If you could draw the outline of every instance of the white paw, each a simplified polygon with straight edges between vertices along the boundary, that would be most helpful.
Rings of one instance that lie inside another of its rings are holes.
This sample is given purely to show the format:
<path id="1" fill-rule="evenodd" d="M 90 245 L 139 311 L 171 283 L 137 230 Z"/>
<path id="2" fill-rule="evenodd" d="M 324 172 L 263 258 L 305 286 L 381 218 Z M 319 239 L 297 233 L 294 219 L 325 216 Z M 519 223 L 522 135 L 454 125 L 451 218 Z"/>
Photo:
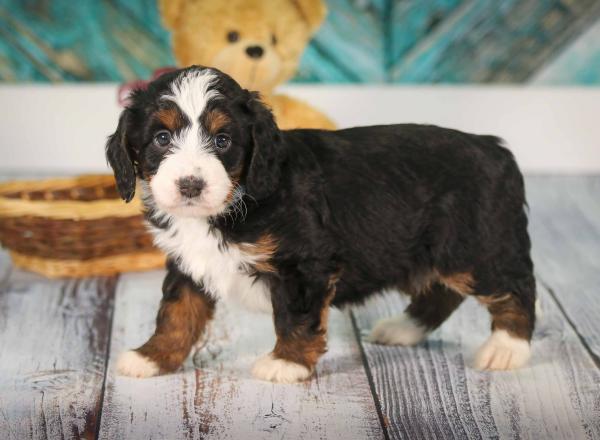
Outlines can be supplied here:
<path id="1" fill-rule="evenodd" d="M 409 346 L 414 345 L 420 342 L 427 336 L 428 332 L 426 328 L 420 325 L 411 317 L 408 314 L 404 313 L 396 317 L 379 320 L 375 325 L 367 339 L 370 342 L 387 345 L 396 345 Z"/>
<path id="2" fill-rule="evenodd" d="M 259 358 L 255 363 L 252 369 L 252 373 L 255 378 L 267 381 L 282 383 L 293 383 L 305 380 L 309 378 L 311 374 L 311 370 L 302 365 L 286 360 L 275 358 L 272 353 L 270 353 Z"/>
<path id="3" fill-rule="evenodd" d="M 122 352 L 117 361 L 117 372 L 121 375 L 140 378 L 150 377 L 158 375 L 160 369 L 156 363 L 144 356 L 133 350 Z"/>
<path id="4" fill-rule="evenodd" d="M 515 369 L 524 366 L 530 358 L 530 346 L 529 342 L 523 339 L 514 337 L 504 330 L 496 330 L 479 349 L 476 355 L 474 367 L 481 370 L 506 370 Z"/>

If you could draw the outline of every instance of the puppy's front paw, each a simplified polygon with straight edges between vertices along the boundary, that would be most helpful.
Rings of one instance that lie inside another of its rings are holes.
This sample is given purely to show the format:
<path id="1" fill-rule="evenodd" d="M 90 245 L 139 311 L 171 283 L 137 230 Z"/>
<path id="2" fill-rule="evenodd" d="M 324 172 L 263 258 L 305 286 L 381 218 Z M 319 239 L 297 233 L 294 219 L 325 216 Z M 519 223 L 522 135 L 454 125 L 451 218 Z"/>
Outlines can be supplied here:
<path id="1" fill-rule="evenodd" d="M 427 335 L 427 330 L 406 313 L 401 315 L 386 319 L 379 320 L 375 325 L 367 339 L 368 342 L 389 345 L 393 345 L 412 346 L 422 341 Z"/>
<path id="2" fill-rule="evenodd" d="M 530 346 L 529 342 L 523 339 L 514 337 L 504 330 L 496 330 L 480 348 L 477 353 L 475 360 L 475 368 L 482 370 L 509 370 L 518 368 L 524 366 L 530 358 Z"/>
<path id="3" fill-rule="evenodd" d="M 280 383 L 293 383 L 305 380 L 311 376 L 311 370 L 304 366 L 287 360 L 277 358 L 271 353 L 270 353 L 259 358 L 255 363 L 252 370 L 253 376 L 262 380 Z"/>
<path id="4" fill-rule="evenodd" d="M 149 377 L 158 375 L 160 370 L 157 364 L 148 358 L 133 350 L 122 352 L 117 361 L 117 372 L 121 375 L 139 378 Z"/>

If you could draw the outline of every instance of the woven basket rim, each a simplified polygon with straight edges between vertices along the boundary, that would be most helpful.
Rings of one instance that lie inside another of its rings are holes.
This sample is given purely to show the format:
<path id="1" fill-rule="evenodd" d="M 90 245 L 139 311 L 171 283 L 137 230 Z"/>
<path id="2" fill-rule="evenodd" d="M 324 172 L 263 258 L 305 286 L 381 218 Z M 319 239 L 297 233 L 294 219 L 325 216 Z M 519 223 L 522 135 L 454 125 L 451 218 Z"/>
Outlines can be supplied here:
<path id="1" fill-rule="evenodd" d="M 11 250 L 10 253 L 12 262 L 16 267 L 38 273 L 49 278 L 77 278 L 97 276 L 109 276 L 125 272 L 154 270 L 164 268 L 166 257 L 163 253 L 157 250 L 143 251 L 105 257 L 99 257 L 88 261 L 43 258 L 21 254 Z"/>
<path id="2" fill-rule="evenodd" d="M 21 180 L 15 179 L 0 183 L 0 198 L 4 198 L 4 194 L 19 191 L 30 191 L 59 190 L 80 187 L 86 187 L 101 184 L 109 185 L 110 184 L 116 184 L 113 175 L 107 174 L 86 174 L 84 175 L 38 179 Z"/>
<path id="3" fill-rule="evenodd" d="M 106 217 L 126 217 L 140 215 L 142 208 L 141 201 L 137 197 L 129 203 L 124 203 L 120 198 L 112 199 L 107 198 L 89 201 L 79 200 L 28 200 L 4 197 L 5 194 L 21 191 L 33 191 L 56 190 L 83 187 L 90 187 L 98 185 L 115 185 L 114 176 L 106 174 L 95 174 L 70 177 L 35 180 L 14 180 L 0 184 L 0 218 L 23 216 L 28 216 L 59 219 L 88 220 Z"/>

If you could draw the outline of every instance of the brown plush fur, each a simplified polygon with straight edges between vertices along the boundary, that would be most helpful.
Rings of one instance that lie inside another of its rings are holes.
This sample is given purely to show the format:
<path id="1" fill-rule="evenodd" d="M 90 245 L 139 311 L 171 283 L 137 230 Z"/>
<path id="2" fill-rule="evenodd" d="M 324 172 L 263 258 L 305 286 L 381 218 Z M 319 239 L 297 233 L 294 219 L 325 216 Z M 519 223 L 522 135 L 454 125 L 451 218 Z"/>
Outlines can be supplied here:
<path id="1" fill-rule="evenodd" d="M 295 74 L 300 58 L 309 40 L 325 18 L 326 6 L 322 0 L 231 0 L 226 2 L 209 0 L 160 0 L 159 4 L 164 24 L 172 33 L 173 51 L 180 67 L 196 64 L 216 67 L 229 74 L 245 88 L 259 91 L 268 105 L 272 108 L 279 126 L 283 129 L 300 128 L 317 128 L 332 129 L 336 126 L 325 115 L 308 104 L 285 95 L 273 94 L 273 90 Z M 262 55 L 256 58 L 248 56 L 246 50 L 250 47 L 261 47 Z M 231 42 L 229 35 L 233 31 L 238 38 Z"/>

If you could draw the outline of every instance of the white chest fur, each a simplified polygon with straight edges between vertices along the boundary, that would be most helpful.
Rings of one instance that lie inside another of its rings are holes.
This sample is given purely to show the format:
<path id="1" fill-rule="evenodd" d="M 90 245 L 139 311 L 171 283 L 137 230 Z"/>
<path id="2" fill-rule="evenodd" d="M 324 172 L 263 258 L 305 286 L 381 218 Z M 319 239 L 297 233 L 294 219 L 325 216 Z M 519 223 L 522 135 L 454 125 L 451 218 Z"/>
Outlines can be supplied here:
<path id="1" fill-rule="evenodd" d="M 194 218 L 172 218 L 169 229 L 161 229 L 153 228 L 155 244 L 169 255 L 181 260 L 180 269 L 189 275 L 197 282 L 203 284 L 206 290 L 216 298 L 239 303 L 250 309 L 260 311 L 271 311 L 270 293 L 266 283 L 247 274 L 251 265 L 256 262 L 256 256 L 244 252 L 237 246 L 220 246 L 220 237 L 218 231 L 210 231 L 206 220 Z"/>

